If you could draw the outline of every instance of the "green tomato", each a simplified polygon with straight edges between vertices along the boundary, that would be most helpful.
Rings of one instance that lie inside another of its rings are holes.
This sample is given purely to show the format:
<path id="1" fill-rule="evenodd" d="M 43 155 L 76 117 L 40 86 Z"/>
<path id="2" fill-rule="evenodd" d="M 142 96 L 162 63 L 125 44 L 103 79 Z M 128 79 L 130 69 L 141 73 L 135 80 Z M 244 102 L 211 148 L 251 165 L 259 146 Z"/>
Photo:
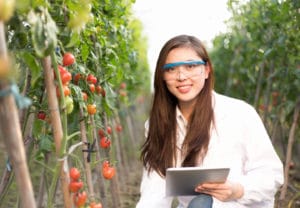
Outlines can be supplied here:
<path id="1" fill-rule="evenodd" d="M 70 96 L 66 96 L 65 98 L 66 108 L 67 114 L 69 114 L 73 111 L 74 107 L 73 100 Z"/>

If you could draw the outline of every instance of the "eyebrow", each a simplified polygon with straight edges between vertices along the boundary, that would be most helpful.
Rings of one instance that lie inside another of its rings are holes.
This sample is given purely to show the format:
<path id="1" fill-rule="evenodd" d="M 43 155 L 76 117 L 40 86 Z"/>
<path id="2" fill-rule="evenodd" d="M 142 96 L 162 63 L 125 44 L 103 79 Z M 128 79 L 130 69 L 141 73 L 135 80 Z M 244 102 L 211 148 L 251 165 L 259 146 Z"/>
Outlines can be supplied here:
<path id="1" fill-rule="evenodd" d="M 206 63 L 207 62 L 200 60 L 196 60 L 198 61 L 184 61 L 169 63 L 164 65 L 163 68 L 163 69 L 167 69 L 178 66 L 183 65 L 193 65 L 191 64 L 198 65 L 205 65 Z"/>

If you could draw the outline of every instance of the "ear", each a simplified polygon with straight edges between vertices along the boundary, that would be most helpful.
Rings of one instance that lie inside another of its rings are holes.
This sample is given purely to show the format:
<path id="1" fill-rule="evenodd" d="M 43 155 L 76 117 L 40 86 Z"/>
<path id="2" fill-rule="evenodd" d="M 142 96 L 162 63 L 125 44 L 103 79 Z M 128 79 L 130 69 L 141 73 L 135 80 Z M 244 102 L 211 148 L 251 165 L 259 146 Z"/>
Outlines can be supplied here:
<path id="1" fill-rule="evenodd" d="M 209 65 L 205 65 L 205 79 L 207 79 L 208 78 L 211 71 L 211 69 Z"/>

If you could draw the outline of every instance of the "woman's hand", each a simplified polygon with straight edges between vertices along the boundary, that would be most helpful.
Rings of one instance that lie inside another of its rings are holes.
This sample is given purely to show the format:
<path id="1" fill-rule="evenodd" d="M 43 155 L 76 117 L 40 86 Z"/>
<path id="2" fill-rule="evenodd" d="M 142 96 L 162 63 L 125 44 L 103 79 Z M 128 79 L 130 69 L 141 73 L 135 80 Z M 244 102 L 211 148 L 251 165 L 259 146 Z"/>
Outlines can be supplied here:
<path id="1" fill-rule="evenodd" d="M 203 193 L 208 194 L 221 201 L 228 201 L 238 199 L 242 197 L 244 193 L 244 190 L 242 185 L 238 183 L 232 183 L 228 181 L 224 182 L 226 183 L 207 183 L 199 184 L 195 189 L 196 192 L 200 192 Z"/>

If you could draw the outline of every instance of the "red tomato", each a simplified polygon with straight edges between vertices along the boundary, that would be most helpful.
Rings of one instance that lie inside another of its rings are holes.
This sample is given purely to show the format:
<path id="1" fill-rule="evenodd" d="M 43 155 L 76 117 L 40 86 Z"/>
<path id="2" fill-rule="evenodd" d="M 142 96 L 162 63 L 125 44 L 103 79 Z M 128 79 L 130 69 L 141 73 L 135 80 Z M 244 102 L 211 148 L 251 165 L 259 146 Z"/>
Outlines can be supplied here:
<path id="1" fill-rule="evenodd" d="M 89 206 L 89 208 L 102 208 L 102 204 L 100 203 L 95 204 L 97 203 L 95 202 L 91 202 Z"/>
<path id="2" fill-rule="evenodd" d="M 112 134 L 112 130 L 110 126 L 108 126 L 107 125 L 106 130 L 108 134 Z"/>
<path id="3" fill-rule="evenodd" d="M 79 191 L 83 186 L 83 182 L 81 181 L 71 181 L 69 185 L 69 188 L 70 192 L 75 193 Z"/>
<path id="4" fill-rule="evenodd" d="M 92 93 L 96 92 L 95 91 L 95 85 L 91 83 L 90 85 L 89 83 L 89 88 Z"/>
<path id="5" fill-rule="evenodd" d="M 97 108 L 96 109 L 96 104 L 88 104 L 87 106 L 87 110 L 89 115 L 93 115 L 96 114 Z"/>
<path id="6" fill-rule="evenodd" d="M 102 169 L 104 169 L 110 167 L 110 162 L 108 160 L 104 160 L 106 161 L 103 161 L 102 165 Z"/>
<path id="7" fill-rule="evenodd" d="M 88 97 L 87 93 L 86 92 L 82 92 L 82 96 L 84 101 L 87 101 Z"/>
<path id="8" fill-rule="evenodd" d="M 59 65 L 58 64 L 58 68 L 60 75 L 66 72 L 67 71 L 63 66 Z M 54 74 L 54 78 L 57 79 L 55 72 Z"/>
<path id="9" fill-rule="evenodd" d="M 105 136 L 105 133 L 103 129 L 99 129 L 98 132 L 98 134 L 100 138 Z"/>
<path id="10" fill-rule="evenodd" d="M 62 72 L 61 75 L 62 84 L 64 85 L 68 85 L 66 84 L 70 83 L 68 82 L 72 80 L 72 74 L 68 71 L 64 71 L 66 72 Z"/>
<path id="11" fill-rule="evenodd" d="M 63 59 L 63 65 L 66 66 L 72 65 L 75 61 L 75 58 L 73 54 L 68 52 L 64 54 Z"/>
<path id="12" fill-rule="evenodd" d="M 105 89 L 102 88 L 101 93 L 102 97 L 105 97 L 106 96 L 106 92 Z"/>
<path id="13" fill-rule="evenodd" d="M 46 113 L 43 111 L 39 111 L 37 115 L 37 118 L 41 120 L 45 120 L 46 116 Z"/>
<path id="14" fill-rule="evenodd" d="M 78 84 L 79 81 L 82 77 L 83 76 L 79 73 L 78 73 L 74 75 L 74 83 L 77 84 Z"/>
<path id="15" fill-rule="evenodd" d="M 121 124 L 117 124 L 116 127 L 115 127 L 117 132 L 121 132 L 122 130 L 122 125 Z"/>
<path id="16" fill-rule="evenodd" d="M 123 90 L 119 90 L 119 92 L 120 96 L 125 97 L 127 96 L 127 91 L 122 89 Z"/>
<path id="17" fill-rule="evenodd" d="M 110 166 L 111 167 L 102 168 L 102 174 L 104 178 L 109 180 L 112 179 L 115 174 L 115 168 Z"/>
<path id="18" fill-rule="evenodd" d="M 100 145 L 102 148 L 106 148 L 110 147 L 111 141 L 106 137 L 102 137 L 100 141 Z"/>
<path id="19" fill-rule="evenodd" d="M 127 83 L 123 82 L 120 84 L 120 88 L 122 89 L 125 89 L 126 88 L 126 84 Z"/>
<path id="20" fill-rule="evenodd" d="M 96 92 L 98 95 L 101 94 L 102 90 L 102 87 L 99 85 L 97 85 L 96 88 Z"/>
<path id="21" fill-rule="evenodd" d="M 73 201 L 74 199 L 74 204 L 78 207 L 80 207 L 84 205 L 86 201 L 87 197 L 87 195 L 85 191 L 84 191 L 80 193 L 76 193 L 74 196 Z"/>
<path id="22" fill-rule="evenodd" d="M 97 83 L 97 79 L 94 75 L 90 74 L 87 76 L 87 82 L 89 83 L 96 84 Z"/>
<path id="23" fill-rule="evenodd" d="M 63 89 L 64 95 L 65 97 L 70 95 L 71 94 L 71 90 L 70 89 L 67 85 L 63 85 Z M 60 97 L 60 91 L 58 85 L 56 88 L 57 97 Z"/>
<path id="24" fill-rule="evenodd" d="M 77 181 L 80 177 L 80 172 L 76 167 L 72 167 L 69 171 L 69 175 L 70 177 L 73 181 Z"/>

